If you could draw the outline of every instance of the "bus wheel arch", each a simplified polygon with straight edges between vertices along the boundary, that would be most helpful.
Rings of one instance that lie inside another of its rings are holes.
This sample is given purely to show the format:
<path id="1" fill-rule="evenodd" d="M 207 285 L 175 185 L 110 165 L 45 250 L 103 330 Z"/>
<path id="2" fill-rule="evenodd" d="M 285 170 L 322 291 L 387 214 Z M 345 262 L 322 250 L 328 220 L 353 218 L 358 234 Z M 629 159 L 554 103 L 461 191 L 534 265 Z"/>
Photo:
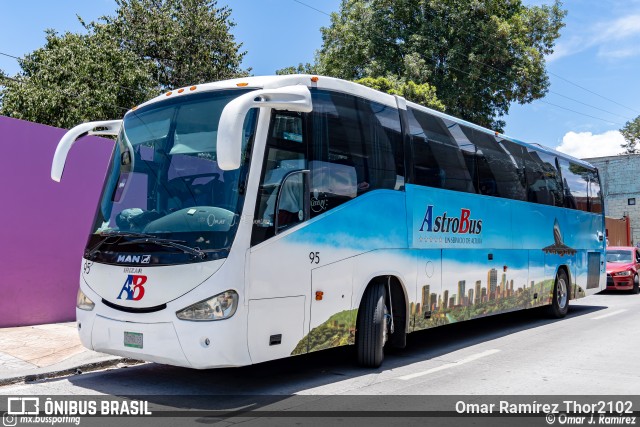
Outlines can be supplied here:
<path id="1" fill-rule="evenodd" d="M 577 287 L 572 284 L 573 282 L 571 272 L 571 270 L 568 265 L 563 264 L 558 267 L 558 272 L 556 272 L 556 279 L 559 271 L 563 270 L 566 276 L 567 280 L 568 300 L 576 299 L 577 291 Z"/>
<path id="2" fill-rule="evenodd" d="M 405 348 L 408 329 L 409 313 L 408 309 L 409 305 L 406 291 L 399 278 L 395 276 L 389 276 L 388 287 L 391 291 L 390 299 L 393 316 L 394 331 L 389 338 L 389 346 L 396 349 L 401 349 Z M 389 300 L 389 295 L 386 296 Z"/>
<path id="3" fill-rule="evenodd" d="M 555 276 L 552 299 L 551 305 L 548 308 L 548 313 L 553 318 L 564 318 L 568 312 L 570 296 L 571 296 L 571 286 L 570 277 L 566 266 L 560 266 L 557 271 Z"/>
<path id="4" fill-rule="evenodd" d="M 384 348 L 387 343 L 390 347 L 403 348 L 406 344 L 407 323 L 408 319 L 407 310 L 407 296 L 401 282 L 396 276 L 390 275 L 373 277 L 367 285 L 361 299 L 358 310 L 356 322 L 356 346 L 358 363 L 364 366 L 378 368 L 384 359 Z"/>

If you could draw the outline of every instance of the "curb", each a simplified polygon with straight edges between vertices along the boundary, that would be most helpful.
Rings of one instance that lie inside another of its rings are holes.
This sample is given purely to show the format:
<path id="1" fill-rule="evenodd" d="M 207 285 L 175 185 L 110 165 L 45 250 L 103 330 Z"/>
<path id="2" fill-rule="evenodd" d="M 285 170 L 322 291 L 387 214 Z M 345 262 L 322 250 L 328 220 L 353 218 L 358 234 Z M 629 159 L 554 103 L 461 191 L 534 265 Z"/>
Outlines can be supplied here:
<path id="1" fill-rule="evenodd" d="M 14 377 L 0 378 L 0 386 L 12 385 L 20 382 L 29 383 L 49 379 L 82 374 L 86 372 L 90 372 L 104 369 L 123 364 L 127 367 L 145 363 L 147 363 L 139 360 L 115 356 L 104 360 L 85 363 L 62 369 L 45 372 L 32 374 L 21 374 Z"/>

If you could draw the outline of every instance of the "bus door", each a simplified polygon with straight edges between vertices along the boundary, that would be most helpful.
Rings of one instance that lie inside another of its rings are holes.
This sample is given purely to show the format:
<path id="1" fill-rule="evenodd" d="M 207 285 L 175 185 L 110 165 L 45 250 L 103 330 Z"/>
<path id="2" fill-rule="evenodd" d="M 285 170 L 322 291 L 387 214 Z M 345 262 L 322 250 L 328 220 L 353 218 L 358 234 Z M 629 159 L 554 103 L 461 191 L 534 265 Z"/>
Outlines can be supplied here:
<path id="1" fill-rule="evenodd" d="M 300 248 L 305 245 L 295 242 L 295 230 L 309 218 L 307 143 L 304 128 L 304 114 L 273 110 L 271 118 L 260 182 L 257 192 L 256 208 L 253 220 L 251 246 L 248 254 L 249 268 L 247 288 L 249 302 L 248 335 L 249 350 L 253 363 L 289 356 L 308 331 L 308 294 L 311 278 L 307 248 Z"/>

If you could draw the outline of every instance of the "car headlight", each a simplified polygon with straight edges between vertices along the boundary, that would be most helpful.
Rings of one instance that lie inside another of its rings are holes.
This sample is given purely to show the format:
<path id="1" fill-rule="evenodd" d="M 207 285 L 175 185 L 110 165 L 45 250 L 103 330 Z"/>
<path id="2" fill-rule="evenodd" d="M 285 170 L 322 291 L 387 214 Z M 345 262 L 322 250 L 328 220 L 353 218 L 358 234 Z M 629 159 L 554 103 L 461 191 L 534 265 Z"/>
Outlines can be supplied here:
<path id="1" fill-rule="evenodd" d="M 82 310 L 89 311 L 93 310 L 95 306 L 94 302 L 88 297 L 83 292 L 81 289 L 78 289 L 76 306 L 77 308 Z"/>
<path id="2" fill-rule="evenodd" d="M 176 316 L 181 320 L 200 321 L 212 321 L 225 319 L 234 315 L 236 311 L 238 302 L 238 294 L 232 290 L 228 290 L 205 300 L 198 302 L 176 312 Z"/>
<path id="3" fill-rule="evenodd" d="M 614 274 L 614 275 L 619 276 L 629 276 L 633 273 L 631 271 L 627 270 L 628 271 L 623 271 L 615 273 Z"/>

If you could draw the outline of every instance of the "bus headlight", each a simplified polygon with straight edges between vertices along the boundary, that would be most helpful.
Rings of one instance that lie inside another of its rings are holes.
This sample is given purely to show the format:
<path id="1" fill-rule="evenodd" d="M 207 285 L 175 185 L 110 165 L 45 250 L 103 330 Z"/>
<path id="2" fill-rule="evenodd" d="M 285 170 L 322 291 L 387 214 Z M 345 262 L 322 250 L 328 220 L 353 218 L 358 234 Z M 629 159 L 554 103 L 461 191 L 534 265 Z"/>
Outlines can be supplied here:
<path id="1" fill-rule="evenodd" d="M 229 290 L 202 301 L 195 303 L 177 312 L 176 315 L 180 320 L 201 321 L 210 321 L 226 319 L 234 315 L 236 311 L 238 302 L 238 295 L 234 290 Z"/>
<path id="2" fill-rule="evenodd" d="M 93 310 L 94 306 L 95 306 L 94 302 L 87 297 L 86 294 L 83 293 L 81 289 L 78 289 L 76 306 L 77 308 L 82 310 L 89 311 Z"/>

